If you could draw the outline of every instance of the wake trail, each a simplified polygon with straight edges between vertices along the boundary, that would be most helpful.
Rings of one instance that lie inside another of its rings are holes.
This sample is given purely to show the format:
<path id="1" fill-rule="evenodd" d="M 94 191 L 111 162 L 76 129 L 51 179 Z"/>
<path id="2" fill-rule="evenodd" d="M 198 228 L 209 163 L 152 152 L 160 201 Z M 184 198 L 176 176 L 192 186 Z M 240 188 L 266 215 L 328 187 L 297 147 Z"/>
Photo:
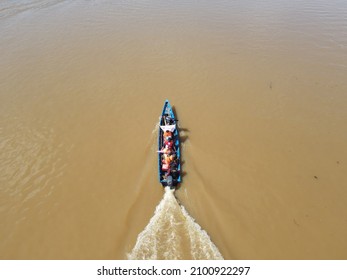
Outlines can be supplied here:
<path id="1" fill-rule="evenodd" d="M 208 235 L 194 220 L 188 213 L 183 206 L 179 205 L 174 194 L 174 190 L 170 190 L 169 188 L 165 188 L 164 196 L 155 210 L 154 215 L 150 220 L 148 225 L 145 228 L 138 236 L 136 243 L 132 251 L 127 255 L 128 259 L 139 260 L 161 260 L 190 259 L 221 260 L 223 258 L 217 247 L 213 243 Z"/>

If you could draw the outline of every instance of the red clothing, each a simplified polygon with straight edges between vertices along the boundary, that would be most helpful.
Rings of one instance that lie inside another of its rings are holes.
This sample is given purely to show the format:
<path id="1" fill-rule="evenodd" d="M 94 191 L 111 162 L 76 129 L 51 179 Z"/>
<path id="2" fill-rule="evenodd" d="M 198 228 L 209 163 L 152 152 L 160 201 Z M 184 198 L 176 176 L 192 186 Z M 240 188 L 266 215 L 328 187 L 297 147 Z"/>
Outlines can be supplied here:
<path id="1" fill-rule="evenodd" d="M 173 144 L 174 146 L 172 139 L 171 141 L 165 140 L 164 142 L 164 146 L 168 146 L 171 150 L 173 148 Z"/>

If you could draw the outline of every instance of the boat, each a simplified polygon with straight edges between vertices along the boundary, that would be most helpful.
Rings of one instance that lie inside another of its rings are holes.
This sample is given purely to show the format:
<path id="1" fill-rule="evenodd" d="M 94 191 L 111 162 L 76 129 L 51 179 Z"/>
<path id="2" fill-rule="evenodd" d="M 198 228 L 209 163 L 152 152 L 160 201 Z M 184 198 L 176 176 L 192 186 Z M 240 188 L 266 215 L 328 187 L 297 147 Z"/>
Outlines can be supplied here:
<path id="1" fill-rule="evenodd" d="M 176 188 L 181 182 L 181 156 L 180 143 L 179 132 L 177 124 L 177 120 L 175 115 L 173 109 L 168 100 L 166 100 L 163 107 L 162 113 L 160 117 L 158 139 L 158 171 L 159 181 L 162 185 L 164 187 Z"/>

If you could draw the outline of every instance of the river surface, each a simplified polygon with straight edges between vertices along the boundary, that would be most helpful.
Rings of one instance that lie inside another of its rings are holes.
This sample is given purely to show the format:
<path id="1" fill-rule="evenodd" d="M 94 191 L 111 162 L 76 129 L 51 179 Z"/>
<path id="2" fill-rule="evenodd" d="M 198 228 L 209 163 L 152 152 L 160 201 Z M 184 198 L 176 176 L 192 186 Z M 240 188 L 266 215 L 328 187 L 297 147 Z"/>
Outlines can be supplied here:
<path id="1" fill-rule="evenodd" d="M 347 1 L 337 0 L 277 0 L 195 1 L 191 0 L 159 1 L 134 0 L 112 1 L 2 0 L 0 8 L 0 259 L 7 259 L 257 259 L 347 259 Z M 180 126 L 183 163 L 183 183 L 175 193 L 163 190 L 157 179 L 157 124 L 165 99 L 169 99 L 176 111 Z"/>

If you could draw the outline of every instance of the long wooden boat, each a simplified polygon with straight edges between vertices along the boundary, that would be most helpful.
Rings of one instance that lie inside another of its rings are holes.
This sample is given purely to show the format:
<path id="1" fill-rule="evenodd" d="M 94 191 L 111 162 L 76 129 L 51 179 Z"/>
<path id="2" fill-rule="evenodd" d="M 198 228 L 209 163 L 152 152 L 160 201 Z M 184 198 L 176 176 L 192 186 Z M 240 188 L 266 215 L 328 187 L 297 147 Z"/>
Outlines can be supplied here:
<path id="1" fill-rule="evenodd" d="M 168 100 L 166 100 L 164 105 L 160 119 L 160 123 L 158 137 L 158 170 L 159 180 L 163 187 L 176 188 L 181 182 L 181 155 L 179 133 L 177 124 L 177 120 L 173 110 Z"/>

